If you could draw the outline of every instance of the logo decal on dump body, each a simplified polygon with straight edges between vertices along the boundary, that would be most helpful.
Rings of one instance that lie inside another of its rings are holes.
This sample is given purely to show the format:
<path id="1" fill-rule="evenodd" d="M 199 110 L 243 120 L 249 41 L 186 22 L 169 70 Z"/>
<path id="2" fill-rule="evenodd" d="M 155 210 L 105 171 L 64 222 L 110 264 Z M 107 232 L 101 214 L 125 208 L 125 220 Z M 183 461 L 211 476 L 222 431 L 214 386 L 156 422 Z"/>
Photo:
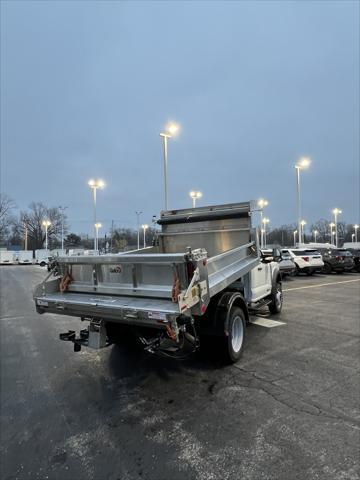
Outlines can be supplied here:
<path id="1" fill-rule="evenodd" d="M 149 312 L 148 313 L 148 317 L 149 319 L 166 320 L 166 314 L 162 312 L 151 311 Z"/>

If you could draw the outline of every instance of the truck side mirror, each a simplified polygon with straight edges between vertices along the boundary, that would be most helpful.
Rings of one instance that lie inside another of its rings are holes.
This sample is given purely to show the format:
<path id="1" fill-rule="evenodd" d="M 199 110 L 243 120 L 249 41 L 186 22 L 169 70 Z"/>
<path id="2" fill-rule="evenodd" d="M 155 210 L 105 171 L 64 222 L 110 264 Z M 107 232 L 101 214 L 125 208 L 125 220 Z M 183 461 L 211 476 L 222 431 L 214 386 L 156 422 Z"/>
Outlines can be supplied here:
<path id="1" fill-rule="evenodd" d="M 276 248 L 274 248 L 273 251 L 272 255 L 273 257 L 273 261 L 279 262 L 280 260 L 281 262 L 282 256 L 281 258 L 281 253 L 280 249 Z"/>

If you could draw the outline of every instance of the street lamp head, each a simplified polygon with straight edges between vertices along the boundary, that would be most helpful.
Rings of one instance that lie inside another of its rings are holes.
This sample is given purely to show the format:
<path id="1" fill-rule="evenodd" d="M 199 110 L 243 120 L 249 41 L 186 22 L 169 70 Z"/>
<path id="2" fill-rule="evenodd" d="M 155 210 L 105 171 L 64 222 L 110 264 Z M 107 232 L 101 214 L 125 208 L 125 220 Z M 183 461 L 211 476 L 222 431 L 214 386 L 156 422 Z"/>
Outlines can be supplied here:
<path id="1" fill-rule="evenodd" d="M 100 223 L 95 223 L 95 225 L 94 225 L 96 229 L 98 229 L 102 227 L 102 224 Z"/>
<path id="2" fill-rule="evenodd" d="M 300 222 L 301 226 L 305 226 L 307 222 L 304 220 L 303 220 Z"/>
<path id="3" fill-rule="evenodd" d="M 295 168 L 304 169 L 310 166 L 311 161 L 310 157 L 303 157 L 301 158 L 300 158 L 295 167 Z"/>
<path id="4" fill-rule="evenodd" d="M 297 234 L 298 232 L 298 230 L 294 230 L 294 232 L 292 233 Z"/>
<path id="5" fill-rule="evenodd" d="M 330 228 L 336 227 L 335 226 L 335 222 L 334 224 L 333 222 L 329 224 Z"/>
<path id="6" fill-rule="evenodd" d="M 355 230 L 357 230 L 359 227 L 359 225 L 357 224 L 354 225 Z"/>
<path id="7" fill-rule="evenodd" d="M 335 215 L 341 214 L 342 212 L 342 210 L 337 208 L 333 209 L 332 213 Z"/>
<path id="8" fill-rule="evenodd" d="M 263 218 L 263 222 L 264 224 L 268 224 L 270 222 L 269 218 L 265 218 L 267 217 Z"/>
<path id="9" fill-rule="evenodd" d="M 173 122 L 170 122 L 166 127 L 166 131 L 172 136 L 179 132 L 179 125 Z"/>
<path id="10" fill-rule="evenodd" d="M 149 228 L 150 227 L 146 224 L 142 224 L 142 228 L 145 230 Z"/>
<path id="11" fill-rule="evenodd" d="M 91 188 L 95 189 L 99 188 L 101 189 L 105 187 L 105 182 L 103 180 L 99 179 L 96 180 L 92 179 L 90 180 L 89 180 L 88 184 Z"/>
<path id="12" fill-rule="evenodd" d="M 51 224 L 52 223 L 48 220 L 44 220 L 42 223 L 43 226 L 45 227 L 49 227 Z"/>
<path id="13" fill-rule="evenodd" d="M 258 201 L 258 205 L 260 209 L 262 209 L 268 205 L 268 201 L 264 199 L 259 199 Z"/>
<path id="14" fill-rule="evenodd" d="M 319 233 L 318 230 L 314 230 L 313 233 L 316 235 Z"/>
<path id="15" fill-rule="evenodd" d="M 189 194 L 191 198 L 195 199 L 203 197 L 202 196 L 202 192 L 198 191 L 191 191 Z"/>

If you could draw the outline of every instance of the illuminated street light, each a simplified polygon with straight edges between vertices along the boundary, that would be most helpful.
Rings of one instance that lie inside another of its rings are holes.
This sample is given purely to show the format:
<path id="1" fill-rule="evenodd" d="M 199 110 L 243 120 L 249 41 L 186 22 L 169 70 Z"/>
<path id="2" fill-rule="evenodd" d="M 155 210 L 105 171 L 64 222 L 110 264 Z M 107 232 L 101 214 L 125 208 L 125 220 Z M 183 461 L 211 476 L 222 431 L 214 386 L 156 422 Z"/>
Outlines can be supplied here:
<path id="1" fill-rule="evenodd" d="M 316 242 L 317 236 L 319 232 L 316 230 L 313 231 L 314 239 L 315 244 Z"/>
<path id="2" fill-rule="evenodd" d="M 331 222 L 329 225 L 330 229 L 331 243 L 332 244 L 334 244 L 334 233 L 335 233 L 333 229 L 334 229 L 335 225 L 335 223 Z"/>
<path id="3" fill-rule="evenodd" d="M 338 232 L 337 219 L 339 214 L 342 214 L 342 210 L 337 208 L 336 208 L 331 212 L 334 214 L 335 232 L 335 246 L 338 247 Z"/>
<path id="4" fill-rule="evenodd" d="M 351 236 L 352 240 L 353 243 L 355 240 L 355 234 L 354 232 Z"/>
<path id="5" fill-rule="evenodd" d="M 202 192 L 198 191 L 191 191 L 189 194 L 192 199 L 192 204 L 193 208 L 196 208 L 196 200 L 202 197 Z"/>
<path id="6" fill-rule="evenodd" d="M 293 233 L 294 241 L 294 247 L 296 247 L 296 236 L 298 232 L 296 229 Z"/>
<path id="7" fill-rule="evenodd" d="M 142 225 L 143 231 L 143 237 L 144 249 L 146 246 L 146 230 L 150 227 L 146 224 L 144 224 Z"/>
<path id="8" fill-rule="evenodd" d="M 47 251 L 48 247 L 48 228 L 51 224 L 52 223 L 48 220 L 44 220 L 42 223 L 42 224 L 45 228 L 45 248 Z"/>
<path id="9" fill-rule="evenodd" d="M 96 234 L 95 239 L 96 237 L 95 251 L 98 251 L 99 247 L 99 230 L 102 226 L 102 224 L 100 223 L 95 223 L 94 227 L 95 227 Z"/>
<path id="10" fill-rule="evenodd" d="M 267 240 L 266 238 L 267 232 L 266 227 L 269 222 L 270 222 L 269 218 L 266 218 L 266 217 L 262 219 L 263 226 L 262 233 L 264 241 L 263 249 L 264 247 L 265 249 L 267 244 Z"/>
<path id="11" fill-rule="evenodd" d="M 301 238 L 300 242 L 305 244 L 304 233 L 305 228 L 304 228 L 307 223 L 305 220 L 301 220 L 300 225 L 301 230 L 300 231 L 300 240 Z"/>
<path id="12" fill-rule="evenodd" d="M 300 171 L 304 169 L 308 168 L 311 163 L 311 159 L 308 157 L 301 157 L 295 166 L 296 171 L 297 183 L 297 197 L 298 219 L 298 231 L 300 232 L 299 237 L 299 243 L 303 242 L 302 241 L 301 234 L 302 231 L 301 224 L 302 211 L 301 206 L 301 200 L 300 179 Z"/>
<path id="13" fill-rule="evenodd" d="M 166 127 L 165 132 L 161 132 L 160 135 L 163 139 L 164 164 L 164 186 L 165 206 L 165 210 L 168 210 L 169 206 L 168 189 L 168 139 L 175 135 L 179 130 L 179 125 L 175 123 L 169 123 Z"/>
<path id="14" fill-rule="evenodd" d="M 257 204 L 260 209 L 260 225 L 264 224 L 263 223 L 263 211 L 264 207 L 268 206 L 269 202 L 267 200 L 263 199 L 259 199 Z M 264 241 L 262 227 L 261 230 L 261 241 L 260 243 L 262 249 L 263 247 Z"/>
<path id="15" fill-rule="evenodd" d="M 355 238 L 355 242 L 357 242 L 357 231 L 359 227 L 358 223 L 357 225 L 356 223 L 354 226 L 354 232 L 355 232 L 354 234 Z"/>
<path id="16" fill-rule="evenodd" d="M 137 248 L 139 251 L 140 245 L 140 215 L 144 212 L 140 211 L 135 211 L 135 213 L 137 217 Z"/>
<path id="17" fill-rule="evenodd" d="M 96 180 L 92 179 L 90 180 L 89 180 L 88 184 L 93 191 L 94 211 L 94 248 L 95 252 L 97 250 L 96 229 L 95 225 L 97 224 L 97 213 L 96 209 L 97 205 L 97 189 L 102 189 L 105 187 L 105 183 L 103 180 L 99 179 Z"/>

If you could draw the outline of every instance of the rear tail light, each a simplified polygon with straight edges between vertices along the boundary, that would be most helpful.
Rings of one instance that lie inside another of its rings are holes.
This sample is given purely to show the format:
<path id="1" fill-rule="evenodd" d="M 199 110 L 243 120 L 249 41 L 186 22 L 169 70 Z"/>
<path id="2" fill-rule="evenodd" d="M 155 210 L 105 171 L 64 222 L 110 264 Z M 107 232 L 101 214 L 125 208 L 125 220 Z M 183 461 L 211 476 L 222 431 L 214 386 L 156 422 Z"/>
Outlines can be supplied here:
<path id="1" fill-rule="evenodd" d="M 302 257 L 303 260 L 308 262 L 309 261 L 309 257 Z"/>
<path id="2" fill-rule="evenodd" d="M 342 262 L 340 261 L 344 261 L 345 257 L 339 256 L 334 257 L 337 259 L 335 260 Z"/>

